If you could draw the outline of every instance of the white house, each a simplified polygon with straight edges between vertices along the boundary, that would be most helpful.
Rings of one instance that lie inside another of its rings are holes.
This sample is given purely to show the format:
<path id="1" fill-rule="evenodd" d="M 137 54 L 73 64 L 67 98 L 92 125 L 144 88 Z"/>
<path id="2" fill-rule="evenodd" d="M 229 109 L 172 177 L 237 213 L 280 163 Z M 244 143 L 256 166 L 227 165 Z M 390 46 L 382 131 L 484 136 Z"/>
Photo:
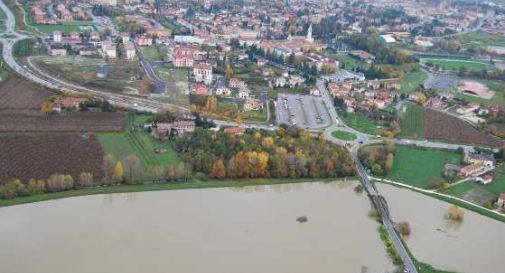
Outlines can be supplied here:
<path id="1" fill-rule="evenodd" d="M 195 81 L 198 82 L 203 82 L 207 85 L 209 85 L 212 83 L 213 79 L 212 67 L 210 64 L 204 63 L 200 63 L 193 66 L 193 73 L 195 77 Z"/>
<path id="2" fill-rule="evenodd" d="M 102 44 L 102 56 L 104 57 L 113 58 L 117 58 L 116 44 L 111 43 L 113 42 L 108 41 L 103 43 Z"/>

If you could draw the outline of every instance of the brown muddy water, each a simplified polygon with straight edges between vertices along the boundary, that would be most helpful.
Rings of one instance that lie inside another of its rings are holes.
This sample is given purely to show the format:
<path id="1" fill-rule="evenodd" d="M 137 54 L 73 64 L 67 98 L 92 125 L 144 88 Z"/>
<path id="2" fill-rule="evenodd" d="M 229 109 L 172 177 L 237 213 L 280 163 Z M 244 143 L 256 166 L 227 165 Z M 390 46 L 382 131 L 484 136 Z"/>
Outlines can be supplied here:
<path id="1" fill-rule="evenodd" d="M 445 215 L 451 204 L 407 189 L 403 189 L 384 184 L 376 184 L 380 193 L 386 198 L 393 221 L 408 221 L 411 228 L 411 235 L 406 239 L 406 243 L 416 259 L 434 266 L 439 269 L 464 273 L 498 273 L 505 272 L 505 255 L 503 250 L 505 245 L 505 223 L 500 222 L 465 209 L 463 222 L 459 224 L 445 220 Z"/>
<path id="2" fill-rule="evenodd" d="M 267 272 L 271 273 L 366 272 L 391 272 L 394 268 L 387 256 L 377 231 L 378 224 L 367 216 L 371 205 L 365 194 L 359 195 L 353 192 L 354 183 L 346 182 L 310 183 L 232 188 L 167 191 L 86 196 L 0 208 L 0 272 L 11 273 L 115 273 L 161 272 L 192 273 L 249 273 Z M 299 216 L 306 216 L 308 221 L 302 224 L 296 221 Z"/>

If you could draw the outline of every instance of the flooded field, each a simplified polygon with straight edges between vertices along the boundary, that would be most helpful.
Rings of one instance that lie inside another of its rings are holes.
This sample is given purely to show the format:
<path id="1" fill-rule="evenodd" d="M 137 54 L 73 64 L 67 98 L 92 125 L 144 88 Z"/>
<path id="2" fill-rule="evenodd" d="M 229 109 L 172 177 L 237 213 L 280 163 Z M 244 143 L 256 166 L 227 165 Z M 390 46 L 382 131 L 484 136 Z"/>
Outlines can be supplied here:
<path id="1" fill-rule="evenodd" d="M 464 220 L 460 225 L 445 220 L 444 216 L 450 206 L 450 204 L 428 196 L 405 189 L 401 189 L 390 185 L 382 184 L 377 184 L 380 193 L 387 199 L 392 219 L 396 221 L 408 221 L 411 228 L 411 234 L 406 241 L 408 246 L 416 259 L 432 265 L 436 268 L 464 273 L 492 273 L 505 272 L 503 260 L 503 248 L 505 229 L 504 223 L 486 217 L 468 210 L 464 211 Z"/>
<path id="2" fill-rule="evenodd" d="M 282 272 L 299 273 L 338 272 L 391 272 L 394 268 L 387 256 L 377 231 L 378 224 L 366 216 L 371 206 L 366 196 L 353 193 L 353 183 L 347 182 L 311 183 L 215 189 L 149 192 L 87 196 L 0 208 L 0 272 L 19 273 L 36 273 L 139 272 L 175 272 L 180 273 L 225 272 Z M 304 215 L 309 219 L 304 223 L 297 223 L 296 218 Z"/>

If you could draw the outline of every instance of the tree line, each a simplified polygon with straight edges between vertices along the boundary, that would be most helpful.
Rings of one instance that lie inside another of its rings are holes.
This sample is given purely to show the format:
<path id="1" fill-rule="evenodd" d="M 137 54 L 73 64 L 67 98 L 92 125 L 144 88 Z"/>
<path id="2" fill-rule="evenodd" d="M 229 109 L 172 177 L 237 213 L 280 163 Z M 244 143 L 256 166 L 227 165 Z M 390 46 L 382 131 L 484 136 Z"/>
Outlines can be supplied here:
<path id="1" fill-rule="evenodd" d="M 276 131 L 261 131 L 249 129 L 242 135 L 229 134 L 222 130 L 215 132 L 197 128 L 194 133 L 186 135 L 175 140 L 175 146 L 183 161 L 190 165 L 194 173 L 217 179 L 232 178 L 270 178 L 338 177 L 354 175 L 354 170 L 351 157 L 346 149 L 325 140 L 323 134 L 313 137 L 309 132 L 301 130 L 281 128 Z"/>

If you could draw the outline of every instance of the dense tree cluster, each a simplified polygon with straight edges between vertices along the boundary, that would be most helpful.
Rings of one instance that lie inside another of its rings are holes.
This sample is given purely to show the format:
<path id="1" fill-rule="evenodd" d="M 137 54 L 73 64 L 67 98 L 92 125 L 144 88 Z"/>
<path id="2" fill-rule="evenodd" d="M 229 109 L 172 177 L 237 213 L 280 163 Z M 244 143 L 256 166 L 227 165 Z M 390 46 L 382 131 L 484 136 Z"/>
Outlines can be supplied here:
<path id="1" fill-rule="evenodd" d="M 346 149 L 325 140 L 323 136 L 313 137 L 307 131 L 280 128 L 276 131 L 267 131 L 247 130 L 245 134 L 241 135 L 230 134 L 223 131 L 215 132 L 207 130 L 198 129 L 192 134 L 176 140 L 176 148 L 185 162 L 192 166 L 193 171 L 202 173 L 216 179 L 229 178 L 243 178 L 266 177 L 280 178 L 285 177 L 295 178 L 310 177 L 332 177 L 353 175 L 354 171 L 351 157 Z"/>
<path id="2" fill-rule="evenodd" d="M 370 169 L 373 174 L 379 176 L 387 174 L 391 171 L 394 163 L 394 159 L 395 147 L 393 141 L 385 140 L 382 144 L 378 145 L 373 145 L 362 147 L 359 151 L 358 155 L 359 157 L 366 167 Z"/>
<path id="3" fill-rule="evenodd" d="M 363 50 L 371 53 L 375 55 L 377 64 L 379 63 L 395 65 L 415 62 L 414 56 L 410 54 L 403 50 L 393 46 L 388 46 L 382 41 L 373 35 L 364 35 L 358 34 L 344 38 L 344 41 L 353 47 L 353 48 Z"/>

